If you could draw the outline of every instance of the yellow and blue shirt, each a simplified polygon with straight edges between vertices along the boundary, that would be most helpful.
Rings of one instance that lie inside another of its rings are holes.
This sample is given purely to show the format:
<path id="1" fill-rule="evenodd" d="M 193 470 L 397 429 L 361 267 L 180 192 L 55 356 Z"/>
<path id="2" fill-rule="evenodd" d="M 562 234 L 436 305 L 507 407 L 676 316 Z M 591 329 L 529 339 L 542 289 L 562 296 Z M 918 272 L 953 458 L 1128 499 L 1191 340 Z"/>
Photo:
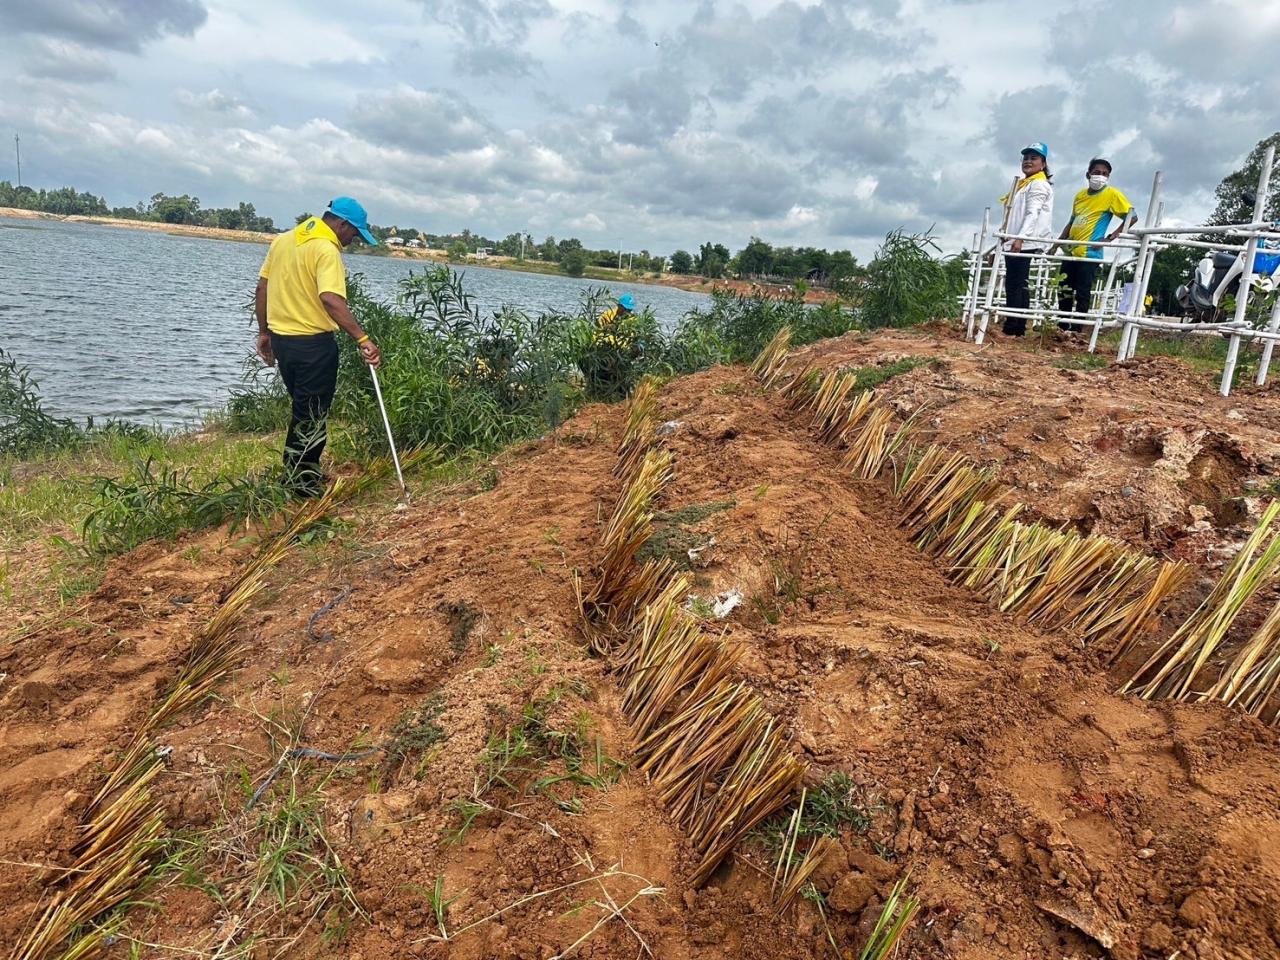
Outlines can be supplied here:
<path id="1" fill-rule="evenodd" d="M 1106 238 L 1113 215 L 1124 218 L 1133 210 L 1132 204 L 1122 192 L 1110 185 L 1095 193 L 1086 188 L 1077 193 L 1074 199 L 1068 238 L 1073 241 L 1101 241 Z M 1103 248 L 1091 247 L 1081 244 L 1071 248 L 1070 256 L 1103 259 Z"/>
<path id="2" fill-rule="evenodd" d="M 320 217 L 310 217 L 292 230 L 278 236 L 272 241 L 259 275 L 267 280 L 267 321 L 270 332 L 282 335 L 308 335 L 336 331 L 339 327 L 329 316 L 320 299 L 321 294 L 330 292 L 346 298 L 345 270 L 340 254 L 341 244 L 333 230 Z"/>

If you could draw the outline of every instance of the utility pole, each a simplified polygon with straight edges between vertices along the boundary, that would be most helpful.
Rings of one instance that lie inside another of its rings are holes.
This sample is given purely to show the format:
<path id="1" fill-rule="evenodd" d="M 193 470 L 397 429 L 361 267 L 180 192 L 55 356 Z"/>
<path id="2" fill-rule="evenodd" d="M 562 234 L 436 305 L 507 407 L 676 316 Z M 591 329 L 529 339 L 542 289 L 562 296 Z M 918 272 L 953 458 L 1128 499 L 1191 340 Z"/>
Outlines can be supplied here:
<path id="1" fill-rule="evenodd" d="M 622 267 L 622 260 L 621 237 L 619 240 L 618 265 L 618 270 L 621 271 Z"/>
<path id="2" fill-rule="evenodd" d="M 522 231 L 520 242 L 520 253 L 519 257 L 520 261 L 524 261 L 525 241 L 525 236 Z"/>
<path id="3" fill-rule="evenodd" d="M 20 148 L 20 138 L 16 133 L 14 137 L 15 145 L 15 151 L 17 163 L 17 183 L 18 189 L 22 187 L 21 165 Z"/>

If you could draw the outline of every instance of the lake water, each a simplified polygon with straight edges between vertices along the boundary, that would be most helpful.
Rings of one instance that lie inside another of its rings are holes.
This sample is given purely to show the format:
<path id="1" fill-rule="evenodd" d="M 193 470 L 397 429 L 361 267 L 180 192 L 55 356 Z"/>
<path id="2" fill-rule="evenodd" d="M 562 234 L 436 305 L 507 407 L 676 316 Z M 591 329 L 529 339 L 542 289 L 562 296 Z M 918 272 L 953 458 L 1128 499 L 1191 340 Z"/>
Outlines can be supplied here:
<path id="1" fill-rule="evenodd" d="M 264 244 L 213 240 L 87 224 L 0 218 L 0 347 L 31 369 L 50 412 L 67 417 L 115 417 L 173 427 L 194 422 L 205 411 L 221 405 L 239 378 L 244 358 L 252 351 L 256 327 L 247 308 L 266 249 Z M 592 281 L 467 266 L 465 286 L 483 311 L 511 303 L 529 312 L 572 309 Z M 633 292 L 640 306 L 649 305 L 663 326 L 671 326 L 688 311 L 707 302 L 706 296 L 659 286 L 611 283 L 614 293 Z M 420 262 L 365 256 L 346 256 L 348 273 L 364 273 L 374 294 L 393 297 L 398 280 L 424 265 Z"/>

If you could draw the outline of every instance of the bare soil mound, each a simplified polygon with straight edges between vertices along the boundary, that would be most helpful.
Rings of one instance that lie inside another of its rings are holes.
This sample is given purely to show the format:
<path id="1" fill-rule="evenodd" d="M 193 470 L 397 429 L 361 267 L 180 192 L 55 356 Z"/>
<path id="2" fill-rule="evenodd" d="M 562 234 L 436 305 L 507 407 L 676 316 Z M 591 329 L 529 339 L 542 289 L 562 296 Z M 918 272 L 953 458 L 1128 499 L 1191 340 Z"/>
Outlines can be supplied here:
<path id="1" fill-rule="evenodd" d="M 898 954 L 914 958 L 1144 957 L 1259 958 L 1280 956 L 1280 739 L 1274 729 L 1220 705 L 1150 704 L 1113 693 L 1125 676 L 1068 634 L 1030 628 L 949 581 L 902 531 L 887 481 L 854 482 L 828 449 L 744 370 L 721 368 L 666 384 L 660 394 L 661 441 L 676 463 L 648 549 L 687 568 L 696 581 L 690 607 L 744 650 L 739 677 L 759 692 L 810 764 L 812 786 L 841 783 L 838 846 L 814 877 L 816 894 L 779 915 L 772 905 L 767 830 L 748 840 L 702 888 L 688 882 L 697 858 L 642 776 L 624 766 L 634 747 L 608 664 L 588 656 L 578 621 L 573 572 L 588 576 L 620 485 L 612 475 L 621 411 L 592 406 L 552 438 L 511 453 L 480 475 L 402 513 L 377 509 L 294 551 L 241 626 L 247 655 L 218 698 L 166 731 L 169 765 L 158 781 L 174 854 L 146 900 L 130 912 L 107 956 L 400 957 L 793 958 L 857 955 L 894 881 L 907 874 L 923 905 Z M 824 342 L 802 353 L 828 367 L 878 365 L 909 356 L 930 360 L 881 388 L 899 408 L 999 472 L 1042 517 L 1122 537 L 1145 550 L 1188 558 L 1210 576 L 1244 534 L 1276 462 L 1280 404 L 1267 390 L 1221 399 L 1176 361 L 1143 361 L 1086 373 L 1002 344 L 980 351 L 952 339 L 889 334 Z M 42 902 L 49 865 L 69 863 L 82 808 L 247 553 L 246 545 L 213 536 L 127 556 L 75 621 L 23 638 L 0 656 L 0 768 L 0 943 L 15 944 Z M 1204 592 L 1200 585 L 1164 612 L 1162 637 Z M 376 751 L 346 762 L 295 754 L 299 747 L 336 756 Z"/>

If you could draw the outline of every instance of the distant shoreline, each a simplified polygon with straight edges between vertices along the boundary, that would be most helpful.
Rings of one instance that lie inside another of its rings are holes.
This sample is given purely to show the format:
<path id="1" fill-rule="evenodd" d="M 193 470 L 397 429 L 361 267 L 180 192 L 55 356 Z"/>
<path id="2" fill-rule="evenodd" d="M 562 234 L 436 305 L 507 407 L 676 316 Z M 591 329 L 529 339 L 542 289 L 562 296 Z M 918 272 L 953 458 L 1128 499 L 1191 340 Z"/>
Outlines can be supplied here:
<path id="1" fill-rule="evenodd" d="M 0 207 L 0 217 L 80 223 L 164 233 L 172 235 L 239 242 L 268 244 L 279 234 L 200 226 L 82 215 L 62 215 L 18 208 Z M 707 294 L 723 289 L 745 294 L 761 291 L 767 296 L 778 298 L 789 296 L 793 288 L 774 284 L 758 284 L 748 281 L 724 279 L 713 280 L 693 275 L 668 274 L 660 275 L 639 275 L 610 268 L 588 266 L 582 279 L 642 285 L 654 285 L 683 290 L 687 292 Z M 553 264 L 541 261 L 524 262 L 512 257 L 492 256 L 482 259 L 470 258 L 461 262 L 449 260 L 443 251 L 394 249 L 389 248 L 387 253 L 348 254 L 443 263 L 458 267 L 470 266 L 563 277 L 570 276 Z M 819 303 L 837 299 L 827 290 L 809 289 L 804 297 L 807 303 Z"/>

